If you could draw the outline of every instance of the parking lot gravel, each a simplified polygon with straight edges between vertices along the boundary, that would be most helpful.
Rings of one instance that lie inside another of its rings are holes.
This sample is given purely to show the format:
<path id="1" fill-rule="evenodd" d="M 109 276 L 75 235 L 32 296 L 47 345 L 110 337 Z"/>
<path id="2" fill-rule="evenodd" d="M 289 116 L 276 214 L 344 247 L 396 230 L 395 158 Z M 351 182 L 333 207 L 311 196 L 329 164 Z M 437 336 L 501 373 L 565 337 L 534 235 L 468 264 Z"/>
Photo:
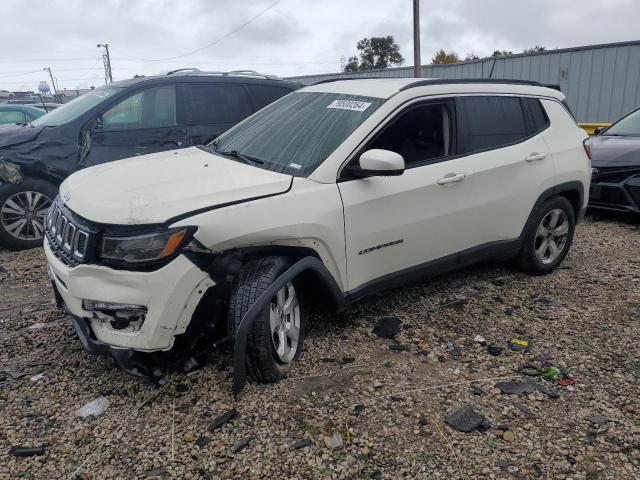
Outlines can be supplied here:
<path id="1" fill-rule="evenodd" d="M 236 402 L 231 395 L 230 354 L 212 354 L 207 364 L 186 373 L 168 375 L 164 384 L 154 385 L 123 373 L 110 359 L 84 352 L 67 318 L 54 308 L 42 251 L 0 252 L 0 478 L 59 479 L 199 478 L 376 479 L 415 478 L 640 479 L 640 224 L 637 220 L 613 217 L 590 217 L 578 227 L 574 245 L 560 269 L 546 277 L 528 277 L 506 265 L 487 264 L 384 292 L 335 315 L 316 313 L 310 325 L 304 353 L 286 380 L 274 385 L 249 385 Z M 401 320 L 400 332 L 392 339 L 381 338 L 371 331 L 386 316 Z M 106 409 L 96 417 L 81 418 L 75 412 L 97 398 Z M 458 431 L 452 424 L 465 419 L 468 432 Z M 36 447 L 24 452 L 16 447 Z"/>

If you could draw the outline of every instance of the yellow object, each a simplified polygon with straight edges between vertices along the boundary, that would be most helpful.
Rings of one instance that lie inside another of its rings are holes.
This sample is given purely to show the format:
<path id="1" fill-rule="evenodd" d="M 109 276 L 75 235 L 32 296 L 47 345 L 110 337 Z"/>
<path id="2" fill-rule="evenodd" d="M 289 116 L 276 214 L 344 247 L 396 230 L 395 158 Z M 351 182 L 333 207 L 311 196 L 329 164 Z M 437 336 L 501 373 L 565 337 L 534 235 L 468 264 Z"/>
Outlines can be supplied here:
<path id="1" fill-rule="evenodd" d="M 529 345 L 529 341 L 527 340 L 513 339 L 512 342 L 513 344 L 522 346 L 526 347 Z"/>
<path id="2" fill-rule="evenodd" d="M 160 256 L 162 258 L 172 254 L 181 243 L 187 231 L 188 230 L 184 229 L 171 235 L 168 240 Z"/>
<path id="3" fill-rule="evenodd" d="M 586 133 L 590 135 L 594 135 L 595 133 L 595 129 L 597 128 L 604 127 L 608 127 L 612 124 L 610 123 L 578 123 L 578 126 L 582 128 L 586 131 Z"/>

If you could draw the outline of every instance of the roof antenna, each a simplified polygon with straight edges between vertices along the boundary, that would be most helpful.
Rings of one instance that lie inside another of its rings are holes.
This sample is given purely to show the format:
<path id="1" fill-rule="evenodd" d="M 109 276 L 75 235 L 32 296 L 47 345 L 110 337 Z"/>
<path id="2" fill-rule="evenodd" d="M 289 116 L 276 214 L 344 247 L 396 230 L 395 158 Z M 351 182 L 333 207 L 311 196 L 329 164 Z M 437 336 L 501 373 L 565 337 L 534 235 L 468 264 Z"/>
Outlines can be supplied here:
<path id="1" fill-rule="evenodd" d="M 48 109 L 45 104 L 43 100 L 42 96 L 38 91 L 38 95 L 40 99 L 40 100 L 45 111 L 46 112 L 48 113 Z"/>

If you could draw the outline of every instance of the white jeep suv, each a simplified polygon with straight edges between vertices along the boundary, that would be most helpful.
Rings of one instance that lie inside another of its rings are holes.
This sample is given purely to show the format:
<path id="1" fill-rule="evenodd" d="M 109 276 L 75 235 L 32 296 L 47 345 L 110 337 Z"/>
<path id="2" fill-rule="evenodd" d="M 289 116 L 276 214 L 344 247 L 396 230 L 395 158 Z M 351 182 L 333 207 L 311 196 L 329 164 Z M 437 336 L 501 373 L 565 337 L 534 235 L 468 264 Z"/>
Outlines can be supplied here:
<path id="1" fill-rule="evenodd" d="M 81 170 L 64 181 L 48 217 L 44 246 L 56 297 L 72 318 L 83 345 L 91 351 L 109 353 L 128 369 L 138 352 L 166 351 L 179 344 L 188 347 L 213 332 L 224 330 L 236 341 L 235 364 L 258 381 L 273 381 L 283 376 L 304 348 L 306 304 L 314 299 L 339 306 L 401 281 L 454 269 L 485 259 L 513 260 L 518 267 L 532 274 L 549 274 L 564 259 L 587 203 L 591 163 L 583 143 L 587 135 L 576 126 L 560 92 L 530 82 L 486 80 L 357 79 L 318 84 L 291 93 L 243 121 L 209 145 L 137 157 Z"/>

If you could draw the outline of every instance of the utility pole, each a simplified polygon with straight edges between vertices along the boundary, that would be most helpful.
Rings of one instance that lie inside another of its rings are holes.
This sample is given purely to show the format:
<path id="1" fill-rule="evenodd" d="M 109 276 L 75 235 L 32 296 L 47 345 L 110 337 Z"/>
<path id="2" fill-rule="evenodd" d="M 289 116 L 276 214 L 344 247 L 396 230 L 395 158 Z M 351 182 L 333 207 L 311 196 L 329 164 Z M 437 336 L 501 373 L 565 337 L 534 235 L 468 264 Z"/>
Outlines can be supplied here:
<path id="1" fill-rule="evenodd" d="M 414 78 L 421 78 L 421 66 L 420 43 L 420 29 L 419 6 L 419 0 L 413 0 L 413 33 L 414 55 Z"/>
<path id="2" fill-rule="evenodd" d="M 105 73 L 105 84 L 113 82 L 111 66 L 109 50 L 109 44 L 97 44 L 98 48 L 104 47 L 105 51 L 103 55 L 103 61 Z"/>
<path id="3" fill-rule="evenodd" d="M 57 95 L 57 90 L 51 70 L 51 68 L 49 67 L 45 67 L 44 66 L 43 71 L 48 71 L 52 84 L 53 91 L 54 95 Z"/>

